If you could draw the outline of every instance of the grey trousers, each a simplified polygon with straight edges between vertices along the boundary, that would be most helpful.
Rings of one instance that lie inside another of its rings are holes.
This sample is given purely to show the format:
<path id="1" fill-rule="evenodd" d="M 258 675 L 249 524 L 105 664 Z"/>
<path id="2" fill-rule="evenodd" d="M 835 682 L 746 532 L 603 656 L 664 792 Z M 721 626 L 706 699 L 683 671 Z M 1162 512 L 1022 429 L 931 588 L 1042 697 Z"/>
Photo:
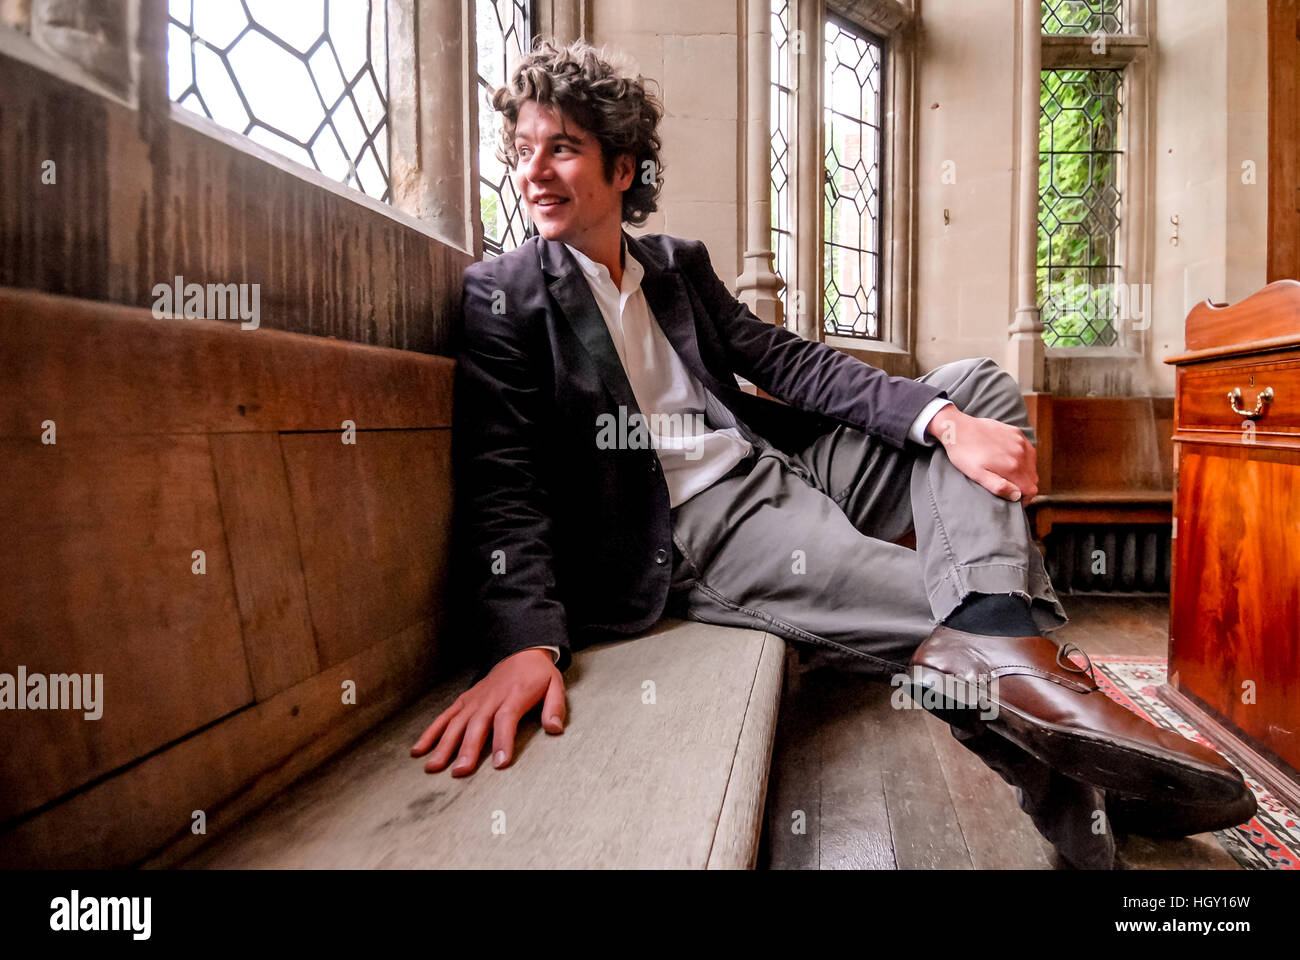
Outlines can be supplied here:
<path id="1" fill-rule="evenodd" d="M 905 669 L 916 646 L 971 593 L 1014 593 L 1030 601 L 1033 619 L 1044 634 L 1067 621 L 1034 543 L 1023 505 L 992 495 L 953 466 L 942 447 L 900 449 L 842 424 L 793 457 L 756 437 L 754 454 L 735 471 L 673 509 L 674 568 L 666 614 L 680 618 L 763 629 L 819 651 L 820 656 L 866 673 L 893 673 Z M 1035 439 L 1017 382 L 986 357 L 944 365 L 918 379 L 942 388 L 962 412 L 994 419 L 1019 427 L 1033 443 Z M 915 532 L 915 551 L 894 543 L 910 531 Z"/>

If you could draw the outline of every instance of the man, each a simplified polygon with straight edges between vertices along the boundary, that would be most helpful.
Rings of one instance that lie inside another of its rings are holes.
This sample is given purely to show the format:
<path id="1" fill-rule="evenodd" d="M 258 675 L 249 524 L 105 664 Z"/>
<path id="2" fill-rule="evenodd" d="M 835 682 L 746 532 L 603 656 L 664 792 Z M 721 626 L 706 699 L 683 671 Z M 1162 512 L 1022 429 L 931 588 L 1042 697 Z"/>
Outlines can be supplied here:
<path id="1" fill-rule="evenodd" d="M 1021 791 L 1021 804 L 1067 860 L 1078 866 L 1111 866 L 1111 827 L 1200 831 L 1240 823 L 1255 803 L 1236 769 L 1212 751 L 1146 723 L 1104 696 L 1090 674 L 1042 634 L 1067 620 L 1030 537 L 1023 507 L 1038 492 L 1032 434 L 1016 382 L 987 359 L 949 364 L 917 380 L 892 377 L 833 349 L 757 319 L 726 290 L 700 242 L 623 232 L 653 212 L 662 182 L 657 99 L 581 41 L 563 50 L 544 42 L 521 61 L 492 101 L 504 117 L 501 151 L 539 235 L 497 259 L 465 271 L 453 435 L 459 522 L 455 573 L 483 667 L 475 683 L 425 731 L 411 753 L 433 752 L 425 769 L 471 774 L 490 733 L 495 766 L 510 763 L 518 720 L 541 700 L 543 729 L 559 734 L 566 720 L 563 678 L 574 650 L 601 639 L 645 630 L 664 614 L 765 629 L 872 671 L 906 675 L 923 704 L 952 725 L 954 735 Z M 743 393 L 738 374 L 784 403 Z M 916 550 L 897 545 L 913 531 Z"/>

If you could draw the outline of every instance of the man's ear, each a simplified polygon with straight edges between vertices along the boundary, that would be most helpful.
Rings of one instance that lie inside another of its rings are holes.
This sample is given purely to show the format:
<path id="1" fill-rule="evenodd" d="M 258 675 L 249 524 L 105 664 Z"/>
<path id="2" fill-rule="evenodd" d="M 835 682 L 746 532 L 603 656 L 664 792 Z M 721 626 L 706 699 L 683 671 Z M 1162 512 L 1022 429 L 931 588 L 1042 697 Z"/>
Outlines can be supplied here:
<path id="1" fill-rule="evenodd" d="M 629 153 L 623 153 L 618 156 L 615 163 L 615 183 L 621 191 L 631 187 L 635 180 L 637 173 L 635 157 Z"/>

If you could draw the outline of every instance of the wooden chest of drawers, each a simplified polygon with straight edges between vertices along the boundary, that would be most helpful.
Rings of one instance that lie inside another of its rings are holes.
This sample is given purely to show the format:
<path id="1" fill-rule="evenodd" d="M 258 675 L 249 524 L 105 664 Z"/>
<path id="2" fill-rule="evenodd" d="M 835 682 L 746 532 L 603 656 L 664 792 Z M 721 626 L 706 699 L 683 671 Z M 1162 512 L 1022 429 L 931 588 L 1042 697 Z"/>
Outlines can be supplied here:
<path id="1" fill-rule="evenodd" d="M 1248 766 L 1291 801 L 1300 800 L 1300 540 L 1300 283 L 1279 280 L 1234 307 L 1199 304 L 1187 317 L 1187 352 L 1165 362 L 1176 364 L 1174 545 L 1168 682 L 1161 694 L 1191 718 L 1218 748 Z"/>

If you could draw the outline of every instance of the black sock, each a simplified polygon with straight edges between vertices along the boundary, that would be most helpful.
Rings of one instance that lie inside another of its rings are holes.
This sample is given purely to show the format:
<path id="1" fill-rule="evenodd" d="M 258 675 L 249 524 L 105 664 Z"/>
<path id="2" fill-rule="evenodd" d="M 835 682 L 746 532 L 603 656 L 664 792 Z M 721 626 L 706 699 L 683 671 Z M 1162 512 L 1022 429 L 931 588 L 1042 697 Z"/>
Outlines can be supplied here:
<path id="1" fill-rule="evenodd" d="M 1031 615 L 1028 602 L 1014 594 L 991 594 L 971 593 L 960 606 L 944 621 L 944 625 L 965 632 L 990 636 L 1018 637 L 1023 636 L 1038 636 L 1040 632 Z"/>

